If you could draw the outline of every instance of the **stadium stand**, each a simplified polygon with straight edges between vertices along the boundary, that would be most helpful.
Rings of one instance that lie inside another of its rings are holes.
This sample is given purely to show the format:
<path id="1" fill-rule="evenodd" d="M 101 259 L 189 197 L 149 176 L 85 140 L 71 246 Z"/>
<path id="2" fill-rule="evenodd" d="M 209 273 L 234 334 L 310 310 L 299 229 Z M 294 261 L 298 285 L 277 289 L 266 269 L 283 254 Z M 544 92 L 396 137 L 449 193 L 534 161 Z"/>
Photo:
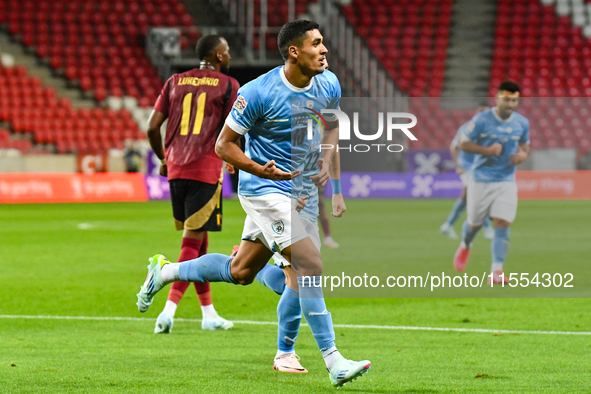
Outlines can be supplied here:
<path id="1" fill-rule="evenodd" d="M 421 0 L 415 1 L 373 0 L 367 1 L 353 0 L 352 5 L 342 6 L 342 11 L 356 28 L 361 37 L 365 39 L 376 56 L 391 74 L 402 90 L 408 92 L 410 96 L 440 97 L 443 86 L 444 75 L 453 0 Z"/>
<path id="2" fill-rule="evenodd" d="M 145 139 L 145 134 L 138 130 L 137 124 L 128 110 L 118 110 L 95 108 L 73 108 L 70 99 L 57 97 L 56 91 L 50 87 L 44 87 L 40 78 L 27 75 L 27 69 L 22 66 L 10 67 L 0 66 L 0 122 L 8 124 L 14 135 L 6 129 L 0 129 L 0 148 L 15 148 L 26 154 L 31 151 L 33 142 L 48 147 L 53 145 L 58 153 L 79 152 L 98 152 L 114 148 L 123 149 L 123 141 L 127 139 Z"/>
<path id="3" fill-rule="evenodd" d="M 180 0 L 114 1 L 91 2 L 80 0 L 37 1 L 33 0 L 10 0 L 0 2 L 0 24 L 7 24 L 9 34 L 20 39 L 26 47 L 33 48 L 39 57 L 46 60 L 53 69 L 63 73 L 69 80 L 78 82 L 80 89 L 92 93 L 99 103 L 109 96 L 121 97 L 130 96 L 137 98 L 140 107 L 148 107 L 155 101 L 163 82 L 145 55 L 144 39 L 148 26 L 186 26 L 181 42 L 183 48 L 196 44 L 199 34 L 193 24 L 193 20 Z"/>
<path id="4" fill-rule="evenodd" d="M 524 97 L 520 111 L 531 120 L 532 147 L 536 149 L 547 148 L 576 148 L 579 158 L 591 151 L 591 134 L 588 119 L 591 108 L 588 100 L 578 98 L 591 96 L 591 76 L 587 72 L 591 67 L 591 0 L 584 4 L 583 0 L 529 0 L 518 2 L 500 0 L 498 4 L 497 24 L 489 95 L 494 96 L 499 85 L 504 80 L 514 80 L 522 86 Z M 415 148 L 446 149 L 459 126 L 474 115 L 472 110 L 441 108 L 439 99 L 442 91 L 452 6 L 452 1 L 426 0 L 418 2 L 404 1 L 368 1 L 354 0 L 352 5 L 342 7 L 345 14 L 401 88 L 409 94 L 411 111 L 427 122 L 415 126 L 433 138 L 413 143 Z M 427 100 L 412 99 L 419 96 L 433 97 Z"/>
<path id="5" fill-rule="evenodd" d="M 279 0 L 267 0 L 267 8 L 269 11 L 267 17 L 267 26 L 276 26 L 280 27 L 289 21 L 289 7 L 287 2 Z M 316 2 L 316 0 L 299 0 L 296 1 L 294 10 L 295 16 L 305 14 L 309 5 Z M 277 51 L 277 33 L 266 33 L 265 40 L 266 49 L 272 51 Z M 254 24 L 256 28 L 261 26 L 261 0 L 254 0 Z M 255 37 L 253 41 L 253 49 L 258 50 L 260 45 L 260 41 L 259 37 Z"/>
<path id="6" fill-rule="evenodd" d="M 583 26 L 587 24 L 587 33 L 591 33 L 590 29 L 591 1 L 586 4 L 581 0 L 561 0 L 557 1 L 533 0 L 514 2 L 507 0 L 500 0 L 498 4 L 497 24 L 495 34 L 495 48 L 491 74 L 490 93 L 492 95 L 502 80 L 509 79 L 521 83 L 524 97 L 540 97 L 534 100 L 523 100 L 522 112 L 531 120 L 532 148 L 577 148 L 579 156 L 588 153 L 591 149 L 588 119 L 591 108 L 588 100 L 574 98 L 591 97 L 591 80 L 588 71 L 591 67 L 591 39 L 584 32 Z"/>
<path id="7" fill-rule="evenodd" d="M 0 2 L 0 24 L 6 24 L 9 33 L 33 51 L 51 67 L 100 102 L 115 97 L 131 96 L 137 98 L 140 107 L 152 106 L 163 82 L 145 54 L 144 37 L 149 26 L 183 26 L 181 46 L 187 48 L 195 45 L 200 33 L 180 0 L 154 0 L 125 2 L 120 0 L 94 2 L 59 0 L 55 1 L 10 0 Z M 583 97 L 591 96 L 591 28 L 591 0 L 499 0 L 489 93 L 494 95 L 500 82 L 506 79 L 514 80 L 522 86 L 524 98 L 520 111 L 531 120 L 532 148 L 561 148 L 576 148 L 579 157 L 591 152 L 591 126 L 588 122 L 591 106 Z M 420 140 L 413 147 L 445 150 L 459 126 L 473 115 L 472 110 L 442 108 L 439 101 L 443 87 L 451 21 L 453 0 L 352 0 L 350 4 L 341 6 L 342 12 L 397 83 L 410 97 L 410 110 L 425 121 L 415 127 L 433 138 Z M 18 67 L 13 71 L 0 68 L 0 86 L 9 86 L 0 95 L 0 119 L 9 122 L 14 133 L 33 136 L 33 141 L 42 144 L 54 144 L 59 152 L 103 149 L 122 146 L 122 138 L 143 138 L 128 111 L 72 109 L 67 99 L 57 99 L 53 89 L 42 87 L 39 79 L 27 77 L 28 84 L 15 85 L 12 73 L 27 73 Z M 279 0 L 268 0 L 267 26 L 280 26 L 289 19 L 288 4 Z M 27 138 L 9 138 L 0 129 L 0 147 L 16 143 L 25 151 Z M 294 15 L 304 14 L 317 0 L 295 1 Z M 263 41 L 267 50 L 277 50 L 276 34 L 268 33 Z M 254 0 L 254 26 L 262 26 L 260 0 Z M 31 105 L 43 104 L 47 109 L 30 116 Z M 52 121 L 44 123 L 36 121 L 39 113 Z M 97 132 L 112 124 L 106 136 Z M 255 38 L 253 48 L 259 50 L 259 40 Z"/>

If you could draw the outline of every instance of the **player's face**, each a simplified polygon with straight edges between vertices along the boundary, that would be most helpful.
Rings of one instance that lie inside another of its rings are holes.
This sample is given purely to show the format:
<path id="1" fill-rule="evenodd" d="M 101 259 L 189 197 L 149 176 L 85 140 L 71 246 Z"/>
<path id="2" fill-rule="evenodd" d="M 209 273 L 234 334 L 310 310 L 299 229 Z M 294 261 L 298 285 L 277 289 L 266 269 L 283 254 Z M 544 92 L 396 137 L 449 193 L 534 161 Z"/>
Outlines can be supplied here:
<path id="1" fill-rule="evenodd" d="M 512 93 L 507 91 L 501 90 L 497 95 L 496 102 L 498 110 L 500 116 L 505 119 L 509 117 L 515 110 L 518 106 L 520 93 L 518 92 Z"/>
<path id="2" fill-rule="evenodd" d="M 220 72 L 227 74 L 229 71 L 231 57 L 229 52 L 230 48 L 226 40 L 222 38 L 220 43 L 216 49 L 218 58 L 220 62 Z"/>
<path id="3" fill-rule="evenodd" d="M 327 65 L 326 60 L 326 54 L 328 51 L 323 42 L 323 37 L 317 29 L 306 32 L 308 33 L 302 44 L 298 49 L 298 56 L 297 60 L 298 64 L 305 73 L 305 70 L 309 70 L 314 74 L 319 74 L 323 72 Z"/>

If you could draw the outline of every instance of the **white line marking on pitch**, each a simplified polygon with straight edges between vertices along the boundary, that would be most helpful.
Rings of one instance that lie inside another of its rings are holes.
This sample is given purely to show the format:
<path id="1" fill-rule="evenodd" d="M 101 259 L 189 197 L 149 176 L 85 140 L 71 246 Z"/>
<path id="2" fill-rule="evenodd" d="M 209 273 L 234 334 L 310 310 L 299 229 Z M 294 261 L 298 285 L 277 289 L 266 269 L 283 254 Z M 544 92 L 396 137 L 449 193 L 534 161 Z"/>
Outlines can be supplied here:
<path id="1" fill-rule="evenodd" d="M 409 326 L 370 325 L 334 324 L 334 327 L 341 328 L 366 329 L 393 330 L 426 331 L 457 332 L 482 333 L 519 334 L 573 335 L 591 335 L 591 332 L 554 331 L 518 330 L 466 328 L 431 327 Z M 0 319 L 34 319 L 57 320 L 81 320 L 104 321 L 153 321 L 155 318 L 139 317 L 113 317 L 69 316 L 55 316 L 33 315 L 0 315 Z M 277 325 L 277 322 L 238 320 L 231 320 L 237 324 L 260 325 Z M 175 321 L 194 322 L 201 322 L 201 319 L 176 318 Z M 308 324 L 300 324 L 305 327 Z"/>

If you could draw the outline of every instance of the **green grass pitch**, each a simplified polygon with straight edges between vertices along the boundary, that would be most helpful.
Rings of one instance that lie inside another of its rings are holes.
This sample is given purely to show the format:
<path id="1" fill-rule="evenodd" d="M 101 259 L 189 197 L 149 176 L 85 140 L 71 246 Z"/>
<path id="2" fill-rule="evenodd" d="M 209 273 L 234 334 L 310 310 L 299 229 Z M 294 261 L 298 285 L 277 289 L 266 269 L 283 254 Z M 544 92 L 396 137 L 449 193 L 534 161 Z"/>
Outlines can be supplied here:
<path id="1" fill-rule="evenodd" d="M 169 202 L 119 204 L 2 205 L 0 213 L 0 393 L 235 393 L 321 393 L 334 392 L 308 326 L 302 328 L 296 348 L 310 374 L 281 374 L 271 369 L 276 348 L 276 325 L 239 323 L 229 332 L 204 332 L 200 328 L 201 313 L 195 291 L 191 286 L 178 309 L 174 329 L 171 335 L 153 335 L 154 321 L 166 301 L 166 290 L 157 296 L 152 308 L 146 314 L 137 313 L 135 296 L 146 274 L 147 257 L 161 252 L 173 260 L 179 256 L 181 234 L 174 231 Z M 508 333 L 500 330 L 591 332 L 590 301 L 584 298 L 448 298 L 335 298 L 326 300 L 336 326 L 337 346 L 347 358 L 372 360 L 371 372 L 338 391 L 361 393 L 591 393 L 591 335 Z M 334 237 L 342 246 L 337 250 L 323 252 L 327 259 L 364 259 L 356 244 L 360 232 L 372 230 L 364 217 L 379 216 L 386 209 L 395 211 L 399 230 L 390 234 L 392 242 L 374 247 L 372 260 L 388 259 L 394 249 L 398 260 L 440 262 L 447 272 L 457 243 L 441 236 L 437 231 L 452 205 L 450 200 L 377 201 L 349 200 L 345 218 L 332 220 Z M 591 202 L 521 201 L 513 232 L 507 264 L 533 266 L 539 262 L 554 263 L 557 270 L 568 262 L 588 264 L 590 255 Z M 247 287 L 211 284 L 215 306 L 222 316 L 235 321 L 275 322 L 278 297 L 257 283 Z M 228 253 L 239 238 L 244 215 L 237 201 L 229 200 L 224 205 L 224 231 L 210 236 L 210 252 Z M 489 329 L 493 332 L 462 332 L 364 328 L 360 325 Z M 485 268 L 490 258 L 488 243 L 479 236 L 471 260 Z M 6 315 L 101 317 L 105 320 L 77 320 L 10 318 Z M 139 318 L 118 321 L 112 317 Z"/>

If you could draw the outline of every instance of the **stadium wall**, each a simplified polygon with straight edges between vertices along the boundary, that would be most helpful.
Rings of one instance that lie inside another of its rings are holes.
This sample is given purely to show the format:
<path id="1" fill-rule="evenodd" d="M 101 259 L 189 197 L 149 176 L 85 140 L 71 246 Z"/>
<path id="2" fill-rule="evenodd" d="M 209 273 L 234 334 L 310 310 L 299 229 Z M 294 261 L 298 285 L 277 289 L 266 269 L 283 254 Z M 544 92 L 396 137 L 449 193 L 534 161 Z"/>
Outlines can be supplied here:
<path id="1" fill-rule="evenodd" d="M 13 154 L 0 150 L 0 173 L 75 173 L 81 171 L 81 162 L 83 157 L 87 155 L 65 154 L 20 155 L 19 153 Z M 105 157 L 106 168 L 111 172 L 125 172 L 126 168 L 122 152 L 111 154 Z M 143 162 L 139 170 L 143 170 L 144 165 Z M 93 157 L 98 155 L 89 155 L 88 156 Z M 95 166 L 91 162 L 91 167 Z M 86 159 L 85 163 L 89 162 Z"/>
<path id="2" fill-rule="evenodd" d="M 34 174 L 28 173 L 0 174 L 0 203 L 64 203 L 87 202 L 125 202 L 148 201 L 148 195 L 144 175 L 137 173 L 133 174 L 113 173 L 91 174 L 80 174 L 38 173 Z"/>
<path id="3" fill-rule="evenodd" d="M 152 200 L 169 200 L 170 194 L 166 178 L 158 176 L 147 176 L 137 173 L 63 174 L 52 173 L 0 173 L 0 203 L 61 203 L 84 202 L 138 202 Z M 390 199 L 443 198 L 455 198 L 460 195 L 463 186 L 457 174 L 451 173 L 429 174 L 395 173 L 345 172 L 342 175 L 342 188 L 345 198 L 386 198 Z M 564 200 L 591 199 L 591 171 L 518 171 L 516 174 L 519 198 L 523 200 Z M 223 194 L 227 199 L 233 195 L 229 174 L 225 174 Z M 330 182 L 325 189 L 327 197 L 332 194 Z"/>
<path id="4" fill-rule="evenodd" d="M 405 199 L 428 198 L 456 198 L 462 193 L 463 185 L 458 175 L 454 173 L 422 174 L 405 173 L 349 172 L 343 172 L 341 176 L 343 195 L 347 198 L 386 198 L 390 199 L 401 198 Z M 516 177 L 519 198 L 523 200 L 549 200 L 553 199 L 564 200 L 591 199 L 591 171 L 516 171 Z M 330 182 L 325 189 L 326 196 L 332 196 Z"/>
<path id="5" fill-rule="evenodd" d="M 76 156 L 72 154 L 64 154 L 62 155 L 12 155 L 0 156 L 0 172 L 5 173 L 72 173 L 76 171 Z"/>

